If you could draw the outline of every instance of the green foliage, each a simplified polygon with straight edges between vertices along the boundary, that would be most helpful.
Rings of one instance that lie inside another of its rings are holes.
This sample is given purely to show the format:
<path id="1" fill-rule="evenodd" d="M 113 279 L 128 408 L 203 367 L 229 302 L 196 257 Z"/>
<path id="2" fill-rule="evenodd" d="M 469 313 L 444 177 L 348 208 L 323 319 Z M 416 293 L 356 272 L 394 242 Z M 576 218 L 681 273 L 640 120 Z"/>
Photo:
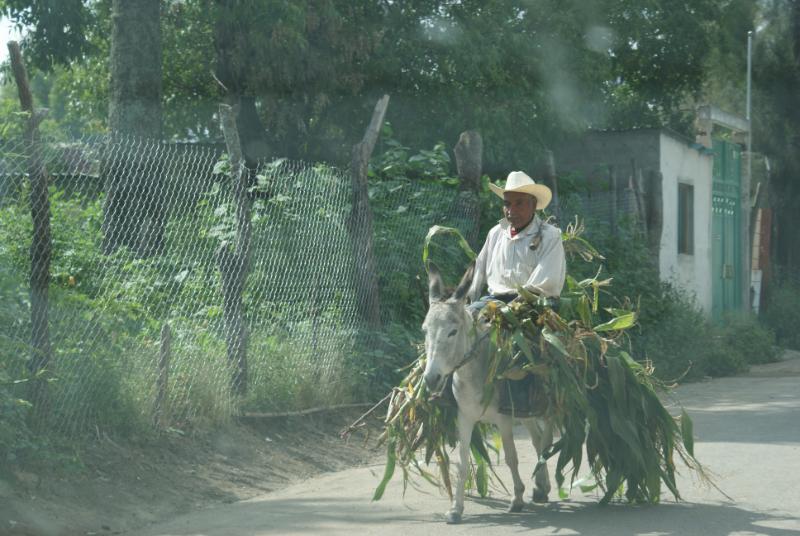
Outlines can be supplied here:
<path id="1" fill-rule="evenodd" d="M 458 178 L 450 176 L 452 167 L 451 160 L 444 143 L 440 141 L 435 144 L 431 150 L 421 150 L 415 154 L 411 154 L 411 149 L 401 144 L 394 136 L 394 131 L 389 122 L 385 122 L 381 130 L 378 150 L 370 162 L 369 177 L 381 180 L 387 180 L 401 178 L 413 180 L 432 180 L 441 181 L 451 184 L 458 184 Z"/>
<path id="2" fill-rule="evenodd" d="M 81 0 L 62 0 L 58 2 L 44 2 L 33 0 L 1 0 L 0 5 L 0 14 L 14 21 L 20 29 L 24 28 L 28 34 L 23 42 L 26 54 L 30 56 L 31 62 L 39 68 L 46 70 L 57 64 L 65 65 L 84 54 L 92 52 L 90 43 L 83 38 L 93 21 L 87 3 Z"/>
<path id="3" fill-rule="evenodd" d="M 0 241 L 0 302 L 4 303 L 0 311 L 0 465 L 11 464 L 21 455 L 33 446 L 31 434 L 27 424 L 27 416 L 31 406 L 26 399 L 25 387 L 28 376 L 26 365 L 26 343 L 19 335 L 29 330 L 28 301 L 28 294 L 19 274 L 11 263 Z"/>
<path id="4" fill-rule="evenodd" d="M 800 350 L 800 331 L 798 327 L 800 323 L 800 284 L 789 279 L 778 278 L 778 283 L 769 289 L 769 295 L 763 315 L 765 323 L 774 331 L 778 344 L 791 349 Z"/>
<path id="5" fill-rule="evenodd" d="M 638 0 L 621 0 L 607 3 L 606 7 L 611 30 L 618 38 L 611 44 L 613 72 L 618 77 L 609 83 L 609 103 L 615 116 L 612 125 L 628 128 L 640 126 L 668 126 L 689 133 L 693 117 L 682 109 L 682 101 L 698 92 L 704 77 L 705 60 L 709 49 L 709 41 L 720 33 L 717 21 L 722 9 L 716 1 L 670 0 L 650 2 L 645 6 Z"/>
<path id="6" fill-rule="evenodd" d="M 260 0 L 220 3 L 192 0 L 166 3 L 162 9 L 164 130 L 169 137 L 200 139 L 217 138 L 220 132 L 214 116 L 217 101 L 226 95 L 255 99 L 262 123 L 243 131 L 267 141 L 269 154 L 341 162 L 349 160 L 351 145 L 363 134 L 363 125 L 380 93 L 392 94 L 388 117 L 399 130 L 413 136 L 414 146 L 431 147 L 440 139 L 453 140 L 466 128 L 479 129 L 485 138 L 485 168 L 492 173 L 526 165 L 562 135 L 588 127 L 686 126 L 685 101 L 700 89 L 709 49 L 739 28 L 725 23 L 716 0 L 657 0 L 642 6 L 633 0 L 584 2 L 547 0 L 478 2 L 361 0 L 287 1 Z M 27 47 L 37 68 L 52 73 L 48 104 L 64 127 L 103 128 L 108 92 L 108 63 L 111 29 L 109 3 L 72 0 L 55 5 L 27 0 L 5 0 L 0 7 L 15 22 L 32 27 Z"/>
<path id="7" fill-rule="evenodd" d="M 458 179 L 451 176 L 451 160 L 442 142 L 436 143 L 431 150 L 414 151 L 395 139 L 390 124 L 383 126 L 381 147 L 370 162 L 369 200 L 373 218 L 374 247 L 378 270 L 383 329 L 377 333 L 365 333 L 360 353 L 363 357 L 353 371 L 372 371 L 365 384 L 370 386 L 369 396 L 379 396 L 400 380 L 400 370 L 415 359 L 417 352 L 416 344 L 421 338 L 420 328 L 427 306 L 427 281 L 422 261 L 424 240 L 430 227 L 442 223 L 458 226 L 465 235 L 474 224 L 453 208 L 459 198 Z M 469 260 L 455 237 L 439 235 L 430 244 L 429 257 L 442 269 L 447 285 L 455 286 L 462 275 L 464 265 Z"/>
<path id="8" fill-rule="evenodd" d="M 601 251 L 605 258 L 600 267 L 604 276 L 612 279 L 611 291 L 601 301 L 603 307 L 615 307 L 626 298 L 637 305 L 639 328 L 630 332 L 631 352 L 635 359 L 652 361 L 656 376 L 666 381 L 678 379 L 698 379 L 708 376 L 723 376 L 745 371 L 749 365 L 774 361 L 774 336 L 753 317 L 730 315 L 719 325 L 713 324 L 698 307 L 692 298 L 668 282 L 661 281 L 649 249 L 633 222 L 624 223 L 619 227 L 617 236 L 613 236 L 602 223 L 592 222 L 587 225 L 587 238 Z M 598 264 L 581 266 L 571 261 L 570 271 L 574 270 L 583 277 L 598 269 Z"/>

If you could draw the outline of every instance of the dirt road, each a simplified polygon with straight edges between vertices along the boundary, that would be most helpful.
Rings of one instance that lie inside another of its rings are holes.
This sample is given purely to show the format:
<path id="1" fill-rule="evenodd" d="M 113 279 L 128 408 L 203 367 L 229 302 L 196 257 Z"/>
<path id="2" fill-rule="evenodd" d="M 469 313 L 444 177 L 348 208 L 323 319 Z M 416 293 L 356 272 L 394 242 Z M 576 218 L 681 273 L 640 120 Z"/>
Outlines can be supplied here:
<path id="1" fill-rule="evenodd" d="M 490 499 L 468 499 L 462 525 L 446 526 L 442 518 L 448 502 L 427 484 L 419 490 L 408 489 L 404 498 L 400 480 L 392 481 L 383 500 L 377 503 L 369 501 L 383 465 L 331 473 L 265 496 L 188 515 L 135 534 L 139 536 L 224 536 L 376 534 L 387 535 L 430 534 L 495 534 L 576 535 L 608 536 L 625 534 L 690 536 L 757 535 L 777 536 L 800 535 L 800 357 L 755 368 L 748 375 L 681 386 L 674 395 L 694 418 L 697 456 L 716 476 L 716 481 L 730 499 L 684 475 L 678 484 L 685 500 L 678 504 L 667 497 L 659 506 L 597 505 L 597 496 L 575 493 L 566 501 L 552 496 L 549 505 L 528 506 L 522 514 L 505 514 L 508 497 L 496 491 Z M 530 472 L 534 461 L 521 428 L 517 433 L 522 472 Z M 511 479 L 501 471 L 505 482 Z"/>

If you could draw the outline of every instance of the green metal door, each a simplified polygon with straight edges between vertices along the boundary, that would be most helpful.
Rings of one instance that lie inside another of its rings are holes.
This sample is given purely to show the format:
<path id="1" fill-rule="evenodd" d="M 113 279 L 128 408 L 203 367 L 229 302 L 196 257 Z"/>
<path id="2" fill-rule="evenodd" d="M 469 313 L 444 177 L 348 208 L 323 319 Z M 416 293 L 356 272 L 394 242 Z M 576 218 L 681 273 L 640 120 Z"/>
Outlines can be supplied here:
<path id="1" fill-rule="evenodd" d="M 712 312 L 714 319 L 719 320 L 726 311 L 735 310 L 741 308 L 741 295 L 739 291 L 742 282 L 740 221 L 741 215 L 740 199 L 741 183 L 741 149 L 738 145 L 722 140 L 714 139 L 713 144 L 714 157 L 713 170 L 712 216 Z"/>

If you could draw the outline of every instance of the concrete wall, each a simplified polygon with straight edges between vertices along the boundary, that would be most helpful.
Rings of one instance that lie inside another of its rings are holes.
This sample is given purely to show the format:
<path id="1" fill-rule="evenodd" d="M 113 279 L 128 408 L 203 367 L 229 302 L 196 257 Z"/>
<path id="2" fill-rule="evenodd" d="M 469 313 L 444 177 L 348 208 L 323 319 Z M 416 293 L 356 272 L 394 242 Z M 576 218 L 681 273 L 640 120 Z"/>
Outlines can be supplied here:
<path id="1" fill-rule="evenodd" d="M 577 139 L 567 143 L 555 150 L 557 172 L 560 176 L 575 174 L 588 180 L 590 185 L 598 183 L 607 184 L 608 166 L 613 166 L 616 171 L 620 190 L 626 186 L 632 171 L 632 160 L 635 159 L 637 167 L 641 168 L 645 177 L 649 171 L 660 169 L 660 130 L 654 129 L 641 129 L 643 130 L 590 132 Z"/>
<path id="2" fill-rule="evenodd" d="M 695 298 L 699 306 L 710 316 L 712 307 L 712 294 L 711 205 L 713 156 L 695 148 L 692 141 L 668 130 L 656 129 L 640 129 L 642 130 L 591 132 L 556 149 L 556 165 L 559 176 L 573 174 L 587 180 L 590 186 L 607 189 L 608 167 L 613 166 L 616 171 L 620 193 L 618 197 L 622 201 L 632 170 L 632 160 L 636 160 L 636 166 L 641 169 L 644 177 L 654 171 L 662 172 L 662 195 L 663 227 L 659 253 L 659 270 L 661 278 L 672 282 Z M 678 186 L 681 182 L 694 186 L 694 251 L 692 255 L 678 253 L 677 237 L 678 227 Z"/>
<path id="3" fill-rule="evenodd" d="M 689 146 L 685 140 L 663 131 L 660 135 L 660 168 L 663 178 L 662 186 L 663 204 L 663 226 L 659 259 L 660 274 L 662 279 L 671 281 L 695 297 L 698 305 L 710 316 L 712 308 L 712 214 L 711 210 L 712 192 L 712 176 L 713 156 Z M 678 183 L 691 184 L 694 189 L 694 251 L 691 255 L 678 253 Z"/>

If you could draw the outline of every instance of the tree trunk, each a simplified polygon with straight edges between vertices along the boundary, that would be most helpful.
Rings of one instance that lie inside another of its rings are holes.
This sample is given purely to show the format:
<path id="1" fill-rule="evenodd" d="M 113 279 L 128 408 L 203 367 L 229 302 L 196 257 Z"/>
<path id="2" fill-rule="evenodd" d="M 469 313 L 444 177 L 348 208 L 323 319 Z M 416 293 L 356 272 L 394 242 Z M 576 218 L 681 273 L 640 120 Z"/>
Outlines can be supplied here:
<path id="1" fill-rule="evenodd" d="M 159 0 L 112 0 L 112 40 L 110 56 L 109 127 L 114 139 L 123 141 L 132 139 L 160 140 L 162 132 L 162 74 L 161 70 L 162 60 Z M 163 177 L 156 175 L 158 171 L 148 160 L 152 156 L 148 154 L 132 159 L 138 163 L 123 162 L 105 168 L 106 198 L 104 208 L 104 253 L 111 253 L 123 245 L 143 256 L 148 256 L 160 250 L 163 240 L 165 218 L 163 197 L 159 191 Z"/>

